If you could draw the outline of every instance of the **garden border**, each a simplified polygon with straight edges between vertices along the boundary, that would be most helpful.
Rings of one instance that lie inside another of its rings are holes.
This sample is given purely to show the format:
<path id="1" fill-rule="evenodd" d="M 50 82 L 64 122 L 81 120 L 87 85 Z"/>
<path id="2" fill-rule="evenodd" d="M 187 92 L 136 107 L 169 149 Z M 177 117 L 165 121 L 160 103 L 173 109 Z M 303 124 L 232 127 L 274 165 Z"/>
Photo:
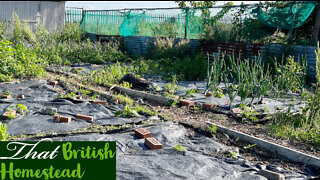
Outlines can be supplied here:
<path id="1" fill-rule="evenodd" d="M 272 152 L 275 152 L 284 157 L 292 161 L 297 162 L 303 163 L 317 168 L 320 168 L 320 158 L 303 153 L 274 143 L 265 140 L 240 132 L 236 131 L 220 125 L 216 124 L 212 122 L 206 121 L 207 125 L 213 126 L 211 125 L 213 125 L 217 127 L 217 131 L 223 133 L 224 133 L 235 138 L 239 138 L 241 140 L 246 141 L 252 144 L 256 144 L 259 147 Z"/>
<path id="2" fill-rule="evenodd" d="M 139 91 L 127 88 L 121 87 L 115 85 L 113 88 L 109 87 L 106 87 L 118 92 L 127 94 L 128 95 L 132 97 L 136 97 L 146 99 L 147 101 L 162 105 L 169 105 L 176 101 L 175 99 L 171 98 L 164 97 Z M 55 73 L 58 73 L 70 76 L 76 77 L 76 75 L 71 73 L 60 71 L 62 70 L 57 70 L 50 68 L 45 68 L 47 71 Z M 84 85 L 82 85 L 82 87 L 88 89 L 101 95 L 105 96 L 109 99 L 112 99 L 112 95 L 109 95 L 103 92 L 100 92 L 94 89 Z M 70 83 L 74 85 L 76 84 L 74 84 L 68 81 Z"/>

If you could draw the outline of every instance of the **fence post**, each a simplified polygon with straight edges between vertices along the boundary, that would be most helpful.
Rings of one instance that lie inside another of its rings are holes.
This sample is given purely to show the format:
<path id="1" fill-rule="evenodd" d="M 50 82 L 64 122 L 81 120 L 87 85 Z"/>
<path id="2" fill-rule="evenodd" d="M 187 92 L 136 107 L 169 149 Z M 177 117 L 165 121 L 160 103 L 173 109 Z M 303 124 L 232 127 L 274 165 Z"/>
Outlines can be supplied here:
<path id="1" fill-rule="evenodd" d="M 186 14 L 185 27 L 185 39 L 189 38 L 188 37 L 187 31 L 188 27 L 188 20 L 189 16 L 188 18 L 189 10 L 189 8 L 186 8 Z"/>

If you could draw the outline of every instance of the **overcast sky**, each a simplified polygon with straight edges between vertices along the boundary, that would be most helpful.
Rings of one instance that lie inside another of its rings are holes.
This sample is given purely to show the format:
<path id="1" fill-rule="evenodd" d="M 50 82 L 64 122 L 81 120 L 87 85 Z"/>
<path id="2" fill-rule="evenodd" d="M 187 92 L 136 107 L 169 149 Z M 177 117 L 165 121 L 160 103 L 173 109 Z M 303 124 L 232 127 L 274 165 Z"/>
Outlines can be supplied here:
<path id="1" fill-rule="evenodd" d="M 65 6 L 68 7 L 75 7 L 87 9 L 93 9 L 100 10 L 113 9 L 134 8 L 159 8 L 174 7 L 178 7 L 178 5 L 173 1 L 67 1 Z M 252 3 L 257 3 L 260 1 L 234 1 L 234 4 L 239 4 L 242 2 L 247 3 L 245 4 Z M 220 1 L 216 4 L 220 5 L 231 1 Z"/>

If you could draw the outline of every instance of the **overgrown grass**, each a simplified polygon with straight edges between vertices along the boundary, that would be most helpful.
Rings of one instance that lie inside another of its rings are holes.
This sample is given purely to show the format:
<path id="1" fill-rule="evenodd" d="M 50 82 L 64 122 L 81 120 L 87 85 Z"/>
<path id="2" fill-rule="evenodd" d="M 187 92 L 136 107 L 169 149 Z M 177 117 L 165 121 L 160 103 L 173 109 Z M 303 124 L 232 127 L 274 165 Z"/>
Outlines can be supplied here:
<path id="1" fill-rule="evenodd" d="M 36 77 L 39 75 L 43 75 L 45 71 L 42 67 L 47 63 L 42 59 L 31 49 L 21 44 L 14 45 L 13 43 L 7 40 L 1 40 L 0 43 L 0 81 L 9 81 L 13 78 L 25 78 Z"/>
<path id="2" fill-rule="evenodd" d="M 320 77 L 320 53 L 319 42 L 316 53 L 316 71 L 317 75 L 316 76 L 318 81 L 317 88 L 315 93 L 309 93 L 305 98 L 308 102 L 305 108 L 302 108 L 302 113 L 294 114 L 290 112 L 290 106 L 287 112 L 283 113 L 278 113 L 273 116 L 272 122 L 268 125 L 268 129 L 271 135 L 278 137 L 292 139 L 302 141 L 310 144 L 316 146 L 320 147 L 320 91 L 319 87 Z M 301 70 L 295 66 L 294 62 L 290 62 L 286 67 L 288 72 L 294 72 L 299 73 Z M 296 86 L 296 83 L 303 83 L 300 81 L 294 81 L 295 79 L 289 80 L 289 85 Z M 287 77 L 290 78 L 289 74 Z"/>
<path id="3" fill-rule="evenodd" d="M 318 90 L 317 93 L 312 96 L 308 103 L 306 107 L 302 109 L 302 114 L 294 114 L 289 112 L 285 113 L 278 113 L 273 116 L 272 122 L 268 125 L 268 129 L 271 135 L 278 137 L 285 138 L 293 139 L 301 141 L 320 147 L 320 93 Z"/>
<path id="4" fill-rule="evenodd" d="M 125 64 L 122 64 L 118 62 L 112 65 L 107 65 L 102 68 L 97 70 L 93 70 L 88 73 L 90 74 L 86 74 L 82 75 L 82 81 L 85 83 L 92 83 L 94 84 L 106 86 L 107 85 L 111 85 L 111 86 L 115 84 L 126 74 L 130 72 L 134 72 L 134 69 L 131 67 L 125 66 Z M 126 87 L 130 87 L 130 85 L 123 83 L 125 84 L 121 84 Z"/>

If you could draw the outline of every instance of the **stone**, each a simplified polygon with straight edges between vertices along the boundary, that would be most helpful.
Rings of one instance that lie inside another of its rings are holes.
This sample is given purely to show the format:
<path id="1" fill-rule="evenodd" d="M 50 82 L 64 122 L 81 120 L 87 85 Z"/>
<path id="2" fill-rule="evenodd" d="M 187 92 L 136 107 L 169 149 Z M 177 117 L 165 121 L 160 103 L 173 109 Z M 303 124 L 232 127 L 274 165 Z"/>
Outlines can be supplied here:
<path id="1" fill-rule="evenodd" d="M 57 108 L 50 107 L 46 107 L 42 110 L 42 114 L 47 115 L 53 115 L 57 113 Z"/>

